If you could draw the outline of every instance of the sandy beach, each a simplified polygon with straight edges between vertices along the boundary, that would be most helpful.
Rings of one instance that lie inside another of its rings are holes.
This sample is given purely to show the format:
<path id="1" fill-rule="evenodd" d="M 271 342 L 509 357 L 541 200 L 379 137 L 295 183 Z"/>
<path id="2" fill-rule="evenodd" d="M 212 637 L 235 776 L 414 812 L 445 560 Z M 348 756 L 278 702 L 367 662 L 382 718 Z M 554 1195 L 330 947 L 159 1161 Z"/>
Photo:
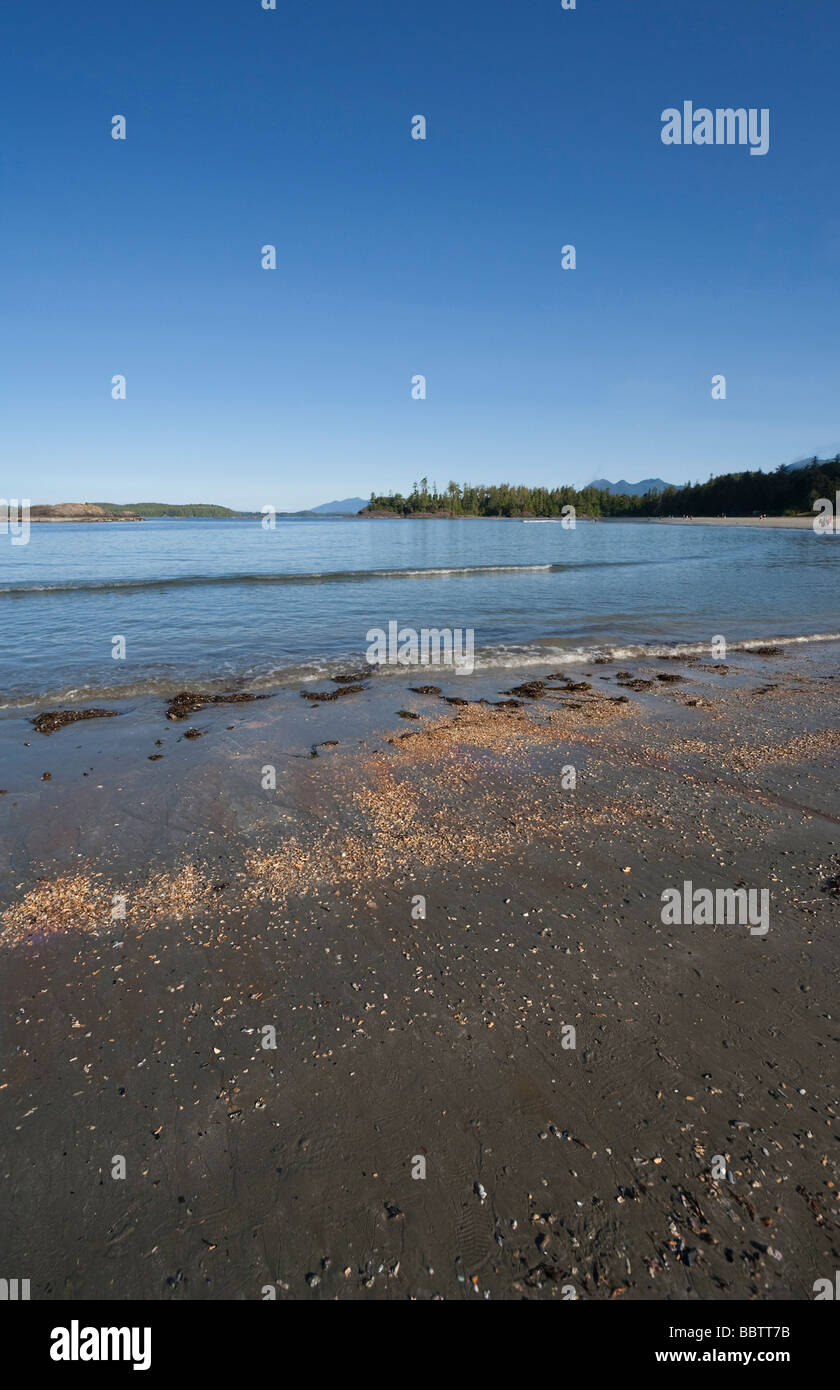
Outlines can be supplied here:
<path id="1" fill-rule="evenodd" d="M 0 726 L 8 855 L 3 866 L 0 1098 L 7 1141 L 1 1242 L 10 1265 L 31 1277 L 33 1299 L 804 1299 L 838 1264 L 836 1008 L 840 825 L 837 644 L 729 653 L 725 662 L 693 658 L 456 679 L 428 671 L 411 679 L 377 676 L 346 697 L 320 703 L 283 690 L 262 701 L 204 705 L 171 720 L 160 698 L 108 706 L 118 714 L 39 733 L 23 712 Z M 769 890 L 769 931 L 759 936 L 743 925 L 664 925 L 661 894 L 683 883 Z"/>
<path id="2" fill-rule="evenodd" d="M 739 527 L 746 526 L 767 529 L 812 530 L 816 514 L 809 516 L 778 517 L 780 516 L 706 517 L 702 516 L 661 518 L 656 519 L 660 524 L 697 526 L 704 525 L 731 527 Z"/>

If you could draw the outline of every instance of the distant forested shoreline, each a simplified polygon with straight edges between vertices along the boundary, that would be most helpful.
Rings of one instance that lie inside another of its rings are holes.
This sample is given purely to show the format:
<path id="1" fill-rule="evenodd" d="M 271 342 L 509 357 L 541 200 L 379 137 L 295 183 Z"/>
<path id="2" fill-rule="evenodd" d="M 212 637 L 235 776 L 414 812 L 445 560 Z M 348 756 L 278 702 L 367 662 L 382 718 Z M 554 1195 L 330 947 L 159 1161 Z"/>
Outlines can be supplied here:
<path id="1" fill-rule="evenodd" d="M 580 516 L 615 517 L 654 517 L 752 515 L 783 516 L 810 513 L 817 498 L 833 498 L 840 487 L 840 454 L 831 460 L 813 459 L 811 463 L 794 469 L 783 465 L 773 472 L 751 471 L 726 474 L 698 483 L 637 496 L 610 493 L 601 489 L 563 486 L 552 489 L 504 484 L 483 486 L 450 482 L 443 492 L 423 478 L 408 494 L 373 495 L 361 515 L 512 517 L 520 516 L 563 517 L 563 508 L 571 505 Z"/>

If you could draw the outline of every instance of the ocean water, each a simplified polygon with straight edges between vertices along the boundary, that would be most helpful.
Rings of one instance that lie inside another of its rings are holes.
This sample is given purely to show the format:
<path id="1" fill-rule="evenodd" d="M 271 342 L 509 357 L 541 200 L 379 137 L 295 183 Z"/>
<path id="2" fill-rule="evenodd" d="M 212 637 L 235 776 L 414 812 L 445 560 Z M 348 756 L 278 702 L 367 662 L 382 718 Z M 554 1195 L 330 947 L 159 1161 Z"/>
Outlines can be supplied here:
<path id="1" fill-rule="evenodd" d="M 133 523 L 32 525 L 29 545 L 15 546 L 0 536 L 0 706 L 9 709 L 31 702 L 173 691 L 186 685 L 263 688 L 328 675 L 363 659 L 369 628 L 399 627 L 473 629 L 477 669 L 570 663 L 601 654 L 620 657 L 684 647 L 702 651 L 718 633 L 731 644 L 840 635 L 840 540 L 803 531 L 626 523 L 531 524 L 501 519 L 449 521 L 279 519 L 270 531 L 255 521 L 171 519 Z M 126 658 L 114 660 L 112 638 L 125 638 Z"/>

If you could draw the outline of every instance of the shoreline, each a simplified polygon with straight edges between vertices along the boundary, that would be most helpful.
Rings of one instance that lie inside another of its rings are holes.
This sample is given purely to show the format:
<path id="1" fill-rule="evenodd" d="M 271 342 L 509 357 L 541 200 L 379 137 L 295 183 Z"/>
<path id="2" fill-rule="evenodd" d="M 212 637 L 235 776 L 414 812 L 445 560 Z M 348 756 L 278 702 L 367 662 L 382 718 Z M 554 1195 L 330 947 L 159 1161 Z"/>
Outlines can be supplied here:
<path id="1" fill-rule="evenodd" d="M 545 637 L 520 646 L 504 645 L 504 660 L 499 659 L 499 648 L 477 648 L 474 672 L 463 672 L 431 662 L 426 666 L 367 665 L 363 652 L 326 655 L 264 673 L 213 675 L 190 674 L 141 677 L 136 683 L 123 686 L 94 686 L 16 695 L 0 705 L 0 730 L 4 720 L 25 717 L 28 710 L 42 710 L 53 705 L 72 709 L 91 703 L 119 706 L 115 712 L 121 714 L 143 701 L 166 702 L 180 691 L 198 689 L 210 697 L 249 689 L 261 697 L 297 694 L 319 683 L 331 682 L 344 671 L 363 669 L 360 679 L 410 686 L 412 680 L 453 682 L 466 688 L 471 682 L 504 682 L 518 672 L 548 670 L 550 666 L 565 664 L 572 667 L 639 661 L 647 663 L 667 659 L 714 659 L 710 643 L 690 640 L 633 640 L 576 647 L 548 646 L 554 639 Z M 840 632 L 772 633 L 727 642 L 727 652 L 747 656 L 769 646 L 809 649 L 840 641 Z"/>
<path id="2" fill-rule="evenodd" d="M 159 700 L 139 700 L 123 719 L 88 720 L 41 736 L 22 717 L 0 725 L 8 848 L 3 866 L 0 1091 L 10 1184 L 0 1236 L 9 1259 L 32 1278 L 33 1297 L 257 1299 L 268 1282 L 282 1299 L 558 1299 L 570 1283 L 582 1298 L 800 1299 L 830 1267 L 837 1236 L 832 996 L 836 987 L 836 894 L 840 889 L 838 643 L 759 655 L 595 663 L 571 674 L 527 671 L 436 681 L 441 693 L 417 694 L 429 671 L 318 705 L 289 692 L 255 703 L 208 706 L 170 722 Z M 661 891 L 684 882 L 768 887 L 772 912 L 766 937 L 737 926 L 662 925 Z M 107 1178 L 112 1153 L 126 1155 L 128 1180 L 114 1186 Z M 46 1191 L 37 1155 L 62 1154 Z M 731 1179 L 710 1176 L 712 1155 L 724 1154 Z M 83 1211 L 70 1193 L 89 1191 Z"/>
<path id="3" fill-rule="evenodd" d="M 574 524 L 635 524 L 639 523 L 697 525 L 746 526 L 765 528 L 798 529 L 812 529 L 816 514 L 790 517 L 776 516 L 679 516 L 667 517 L 637 514 L 605 516 L 594 516 L 577 513 Z M 402 521 L 425 520 L 467 521 L 482 520 L 505 521 L 513 523 L 539 523 L 563 525 L 563 519 L 559 517 L 540 517 L 534 514 L 525 514 L 513 516 L 485 516 L 446 512 L 413 513 L 404 515 L 387 511 L 356 515 L 355 520 L 393 520 Z"/>
<path id="4" fill-rule="evenodd" d="M 758 517 L 687 517 L 653 518 L 664 524 L 691 525 L 746 526 L 768 529 L 778 529 L 813 530 L 814 522 L 818 518 L 815 514 L 811 516 L 781 517 L 768 516 Z"/>

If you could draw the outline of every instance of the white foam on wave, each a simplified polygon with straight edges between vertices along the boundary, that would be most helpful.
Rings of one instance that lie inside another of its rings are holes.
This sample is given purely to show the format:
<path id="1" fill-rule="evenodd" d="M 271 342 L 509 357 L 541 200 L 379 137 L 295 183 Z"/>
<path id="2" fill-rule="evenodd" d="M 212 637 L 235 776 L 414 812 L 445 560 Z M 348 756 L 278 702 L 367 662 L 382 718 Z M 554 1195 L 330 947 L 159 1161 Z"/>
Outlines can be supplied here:
<path id="1" fill-rule="evenodd" d="M 127 685 L 96 686 L 92 684 L 67 686 L 44 693 L 19 696 L 0 701 L 0 711 L 12 712 L 29 708 L 79 704 L 85 701 L 125 702 L 146 697 L 170 698 L 183 689 L 196 688 L 209 694 L 243 690 L 265 691 L 287 689 L 315 682 L 327 681 L 350 670 L 364 671 L 367 664 L 363 653 L 315 658 L 268 669 L 251 668 L 202 676 L 196 674 L 162 675 L 139 679 Z M 612 663 L 668 657 L 713 656 L 710 642 L 665 643 L 659 642 L 565 646 L 547 641 L 527 644 L 502 644 L 476 649 L 474 669 L 477 674 L 509 669 L 590 664 L 599 658 Z M 727 642 L 727 653 L 751 651 L 766 646 L 788 647 L 840 641 L 840 631 L 811 634 L 754 638 Z M 423 665 L 371 666 L 369 675 L 378 681 L 392 677 L 403 680 L 432 676 L 465 678 L 465 673 L 450 665 L 431 663 Z"/>
<path id="2" fill-rule="evenodd" d="M 590 663 L 599 658 L 614 662 L 661 657 L 711 656 L 711 641 L 678 643 L 648 642 L 617 644 L 603 644 L 572 647 L 549 644 L 506 645 L 476 649 L 475 670 L 507 669 L 522 666 L 539 666 L 555 663 L 577 664 Z M 785 647 L 835 641 L 840 641 L 840 632 L 824 632 L 795 636 L 773 636 L 727 642 L 727 652 L 745 652 L 771 645 Z"/>

